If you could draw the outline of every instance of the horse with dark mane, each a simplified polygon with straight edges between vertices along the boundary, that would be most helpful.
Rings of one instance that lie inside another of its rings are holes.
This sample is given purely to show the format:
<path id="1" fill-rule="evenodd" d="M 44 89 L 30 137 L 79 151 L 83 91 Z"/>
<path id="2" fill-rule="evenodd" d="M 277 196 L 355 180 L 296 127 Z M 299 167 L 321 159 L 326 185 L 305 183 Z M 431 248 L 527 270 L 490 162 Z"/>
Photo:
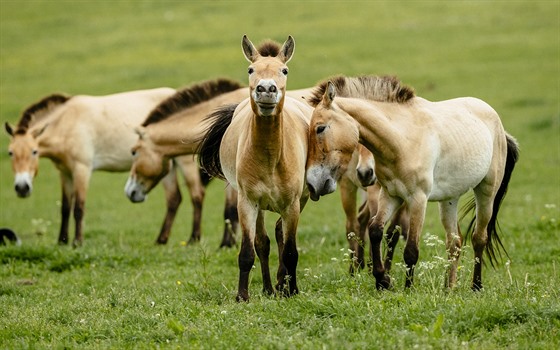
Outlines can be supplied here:
<path id="1" fill-rule="evenodd" d="M 74 247 L 83 243 L 83 234 L 82 230 L 86 196 L 92 171 L 124 172 L 129 170 L 133 159 L 129 152 L 137 137 L 134 129 L 152 109 L 162 101 L 175 93 L 175 88 L 157 88 L 157 89 L 133 91 L 103 96 L 69 96 L 62 94 L 55 94 L 48 96 L 33 104 L 24 111 L 16 127 L 6 123 L 5 128 L 11 139 L 9 148 L 15 180 L 15 190 L 19 197 L 27 197 L 32 193 L 34 177 L 38 174 L 39 156 L 51 159 L 60 173 L 62 191 L 61 222 L 58 243 L 63 244 L 68 243 L 68 229 L 70 213 L 73 209 L 75 224 Z M 168 236 L 180 200 L 180 196 L 175 171 L 170 171 L 164 183 L 167 202 L 167 212 L 159 236 Z M 187 174 L 197 168 L 196 162 L 190 157 L 176 158 L 176 164 Z M 201 185 L 192 183 L 193 188 Z"/>
<path id="2" fill-rule="evenodd" d="M 475 259 L 472 286 L 475 291 L 482 288 L 482 267 L 484 250 L 493 265 L 503 248 L 497 230 L 497 215 L 518 158 L 519 148 L 514 138 L 506 133 L 498 115 L 487 103 L 475 98 L 459 98 L 437 102 L 432 102 L 416 96 L 414 90 L 393 77 L 364 76 L 356 78 L 340 77 L 319 84 L 311 101 L 315 107 L 309 130 L 309 149 L 307 165 L 307 184 L 313 200 L 333 191 L 354 150 L 360 142 L 374 154 L 376 177 L 381 186 L 377 210 L 369 225 L 369 235 L 377 289 L 390 288 L 391 282 L 381 256 L 381 243 L 386 222 L 404 205 L 409 215 L 409 226 L 404 255 L 407 268 L 406 286 L 411 287 L 419 253 L 418 244 L 428 200 L 439 202 L 440 218 L 447 234 L 446 243 L 449 263 L 446 284 L 450 289 L 456 284 L 457 270 L 463 239 L 458 225 L 457 208 L 460 197 L 473 188 L 474 200 L 467 208 L 475 209 L 476 213 L 467 233 L 471 233 Z"/>

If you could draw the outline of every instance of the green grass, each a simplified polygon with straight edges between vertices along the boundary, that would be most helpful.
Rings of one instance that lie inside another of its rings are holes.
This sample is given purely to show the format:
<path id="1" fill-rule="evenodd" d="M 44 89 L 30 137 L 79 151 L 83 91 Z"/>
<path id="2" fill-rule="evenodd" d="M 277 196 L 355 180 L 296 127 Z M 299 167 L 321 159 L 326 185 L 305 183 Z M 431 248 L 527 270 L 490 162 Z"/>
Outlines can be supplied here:
<path id="1" fill-rule="evenodd" d="M 9 159 L 5 151 L 0 153 L 0 226 L 15 229 L 24 243 L 19 247 L 0 247 L 0 348 L 186 348 L 355 349 L 374 348 L 555 349 L 560 347 L 560 226 L 560 4 L 553 1 L 415 2 L 123 2 L 0 1 L 0 120 L 15 123 L 24 107 L 55 90 L 75 94 L 102 94 L 159 86 L 178 87 L 206 79 L 224 76 L 245 81 L 247 64 L 240 50 L 243 33 L 256 43 L 269 37 L 282 42 L 290 34 L 296 39 L 296 52 L 290 64 L 289 88 L 303 88 L 334 74 L 396 74 L 425 98 L 436 100 L 472 95 L 488 102 L 498 111 L 507 130 L 519 140 L 522 153 L 501 212 L 502 239 L 511 259 L 509 264 L 483 270 L 484 291 L 475 294 L 469 290 L 473 257 L 469 243 L 462 256 L 458 288 L 450 293 L 443 289 L 445 247 L 436 205 L 429 206 L 422 239 L 415 288 L 405 292 L 401 242 L 396 253 L 395 291 L 376 292 L 374 279 L 365 271 L 350 278 L 343 217 L 338 193 L 308 204 L 300 221 L 298 244 L 300 255 L 298 270 L 300 295 L 287 299 L 263 297 L 258 262 L 250 284 L 251 302 L 236 304 L 237 249 L 218 250 L 222 229 L 223 183 L 213 182 L 206 194 L 202 243 L 186 247 L 193 211 L 186 197 L 167 246 L 153 245 L 165 210 L 162 190 L 157 188 L 145 204 L 131 204 L 122 193 L 127 174 L 94 173 L 86 205 L 85 246 L 76 250 L 56 245 L 59 222 L 60 193 L 58 175 L 50 161 L 42 159 L 31 198 L 16 199 Z M 0 149 L 7 149 L 7 135 L 0 137 Z M 277 267 L 277 253 L 272 249 L 272 269 Z M 276 216 L 269 215 L 269 232 Z"/>

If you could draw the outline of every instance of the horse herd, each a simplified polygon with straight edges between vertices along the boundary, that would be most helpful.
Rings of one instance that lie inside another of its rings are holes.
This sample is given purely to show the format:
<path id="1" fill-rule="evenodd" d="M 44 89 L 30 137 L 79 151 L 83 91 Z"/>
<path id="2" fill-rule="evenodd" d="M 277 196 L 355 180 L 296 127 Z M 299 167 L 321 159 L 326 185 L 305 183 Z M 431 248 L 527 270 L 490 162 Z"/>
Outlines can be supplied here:
<path id="1" fill-rule="evenodd" d="M 401 235 L 405 237 L 406 288 L 412 286 L 419 252 L 418 244 L 428 200 L 439 202 L 440 215 L 445 231 L 449 265 L 446 280 L 447 289 L 455 286 L 459 259 L 464 238 L 458 224 L 458 201 L 463 194 L 473 188 L 474 198 L 465 209 L 476 212 L 466 235 L 471 235 L 475 257 L 472 290 L 482 289 L 481 273 L 484 250 L 493 265 L 504 248 L 497 233 L 497 215 L 520 151 L 515 139 L 505 132 L 498 115 L 488 104 L 476 98 L 460 98 L 438 102 L 431 102 L 415 95 L 414 90 L 393 77 L 363 76 L 356 77 L 336 76 L 307 89 L 287 90 L 288 64 L 294 53 L 295 43 L 291 35 L 282 45 L 269 40 L 256 47 L 245 35 L 242 40 L 242 51 L 248 62 L 249 87 L 228 79 L 209 80 L 180 90 L 165 88 L 127 92 L 104 96 L 72 96 L 53 94 L 28 107 L 15 127 L 6 122 L 5 127 L 11 138 L 9 148 L 18 196 L 25 197 L 31 194 L 40 156 L 51 159 L 60 173 L 62 192 L 61 221 L 58 243 L 68 244 L 68 228 L 71 211 L 75 221 L 74 247 L 82 244 L 84 207 L 90 177 L 93 171 L 131 172 L 124 189 L 132 202 L 141 202 L 160 181 L 165 189 L 167 210 L 157 241 L 162 244 L 167 242 L 173 221 L 182 199 L 178 184 L 177 169 L 181 172 L 190 191 L 194 212 L 191 242 L 199 240 L 202 205 L 206 186 L 212 178 L 226 180 L 223 239 L 220 246 L 235 246 L 235 232 L 241 228 L 237 301 L 249 300 L 249 275 L 257 255 L 260 261 L 264 293 L 290 296 L 298 293 L 297 276 L 298 253 L 296 236 L 299 218 L 309 198 L 317 202 L 321 196 L 334 192 L 338 183 L 346 219 L 346 232 L 353 257 L 349 272 L 367 266 L 362 242 L 369 236 L 371 268 L 378 289 L 391 288 L 390 270 L 394 249 Z M 275 227 L 279 264 L 274 288 L 269 271 L 270 240 L 264 224 L 264 210 L 280 214 Z M 360 190 L 367 193 L 364 205 L 357 209 L 357 195 Z M 381 244 L 385 234 L 388 243 L 384 258 Z"/>

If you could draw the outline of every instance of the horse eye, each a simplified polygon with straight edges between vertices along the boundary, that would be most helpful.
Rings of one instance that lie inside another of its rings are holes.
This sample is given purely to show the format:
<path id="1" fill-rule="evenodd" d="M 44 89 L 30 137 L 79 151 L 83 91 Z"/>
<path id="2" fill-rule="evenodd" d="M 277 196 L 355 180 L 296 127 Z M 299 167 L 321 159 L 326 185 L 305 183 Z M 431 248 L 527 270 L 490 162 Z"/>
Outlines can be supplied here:
<path id="1" fill-rule="evenodd" d="M 282 72 L 284 75 L 288 75 L 288 69 L 287 68 L 283 68 L 282 71 Z"/>
<path id="2" fill-rule="evenodd" d="M 252 74 L 254 71 L 255 70 L 251 67 L 249 67 L 248 70 L 248 74 Z"/>
<path id="3" fill-rule="evenodd" d="M 38 152 L 37 150 L 32 150 L 32 155 L 35 156 L 39 153 Z"/>
<path id="4" fill-rule="evenodd" d="M 136 150 L 131 150 L 131 154 L 134 158 L 136 155 Z"/>
<path id="5" fill-rule="evenodd" d="M 13 151 L 9 150 L 8 153 L 8 154 L 11 158 L 13 155 Z"/>
<path id="6" fill-rule="evenodd" d="M 317 134 L 321 134 L 326 128 L 326 126 L 325 125 L 322 125 L 318 126 L 316 130 Z"/>

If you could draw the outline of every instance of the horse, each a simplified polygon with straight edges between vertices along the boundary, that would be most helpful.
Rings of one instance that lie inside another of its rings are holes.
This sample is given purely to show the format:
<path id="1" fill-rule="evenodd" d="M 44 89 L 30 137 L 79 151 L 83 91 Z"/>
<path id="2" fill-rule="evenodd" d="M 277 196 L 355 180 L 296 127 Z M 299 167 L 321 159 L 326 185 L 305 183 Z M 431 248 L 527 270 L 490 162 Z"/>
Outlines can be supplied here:
<path id="1" fill-rule="evenodd" d="M 375 175 L 381 186 L 377 210 L 368 227 L 373 267 L 372 273 L 376 280 L 377 289 L 391 288 L 391 280 L 381 259 L 381 243 L 385 224 L 403 204 L 409 216 L 409 226 L 404 253 L 406 268 L 405 288 L 413 286 L 414 268 L 417 263 L 419 251 L 418 244 L 428 200 L 438 202 L 441 221 L 445 229 L 449 266 L 446 272 L 446 287 L 450 289 L 456 285 L 458 263 L 463 241 L 458 223 L 457 212 L 459 198 L 472 188 L 475 198 L 465 206 L 465 212 L 476 211 L 466 234 L 471 236 L 475 258 L 471 288 L 479 291 L 482 287 L 482 268 L 484 251 L 493 267 L 503 252 L 507 255 L 497 231 L 497 216 L 519 155 L 519 146 L 516 140 L 506 132 L 496 111 L 482 100 L 470 97 L 434 102 L 416 96 L 414 89 L 403 84 L 396 78 L 371 76 L 351 77 L 339 76 L 318 85 L 310 102 L 315 107 L 310 126 L 306 181 L 313 200 L 332 192 L 358 143 L 365 145 L 373 154 L 375 162 Z"/>
<path id="2" fill-rule="evenodd" d="M 307 154 L 307 143 L 308 123 L 312 108 L 303 101 L 286 96 L 286 89 L 288 70 L 287 64 L 294 52 L 295 42 L 291 36 L 281 45 L 270 40 L 263 42 L 257 49 L 246 36 L 242 37 L 242 50 L 245 57 L 250 63 L 248 69 L 250 94 L 248 98 L 237 105 L 224 106 L 209 116 L 210 125 L 200 147 L 199 161 L 202 167 L 212 175 L 224 178 L 238 191 L 238 210 L 242 239 L 238 260 L 239 270 L 239 280 L 236 298 L 237 302 L 249 300 L 249 275 L 255 260 L 255 250 L 260 261 L 263 281 L 263 292 L 269 295 L 274 294 L 269 269 L 270 242 L 264 223 L 264 209 L 280 214 L 275 230 L 279 254 L 279 264 L 275 289 L 279 295 L 292 296 L 299 292 L 296 275 L 298 256 L 296 236 L 299 217 L 309 197 L 305 181 L 305 165 Z"/>
<path id="3" fill-rule="evenodd" d="M 226 78 L 218 78 L 197 83 L 180 90 L 163 101 L 152 110 L 141 124 L 134 129 L 139 137 L 131 149 L 133 159 L 129 177 L 125 186 L 125 193 L 130 200 L 135 203 L 144 201 L 147 195 L 169 172 L 172 167 L 173 159 L 177 157 L 187 157 L 194 159 L 204 128 L 203 119 L 217 107 L 223 104 L 238 102 L 246 98 L 249 90 L 240 83 Z M 211 179 L 204 171 L 191 172 L 187 181 L 202 182 L 204 186 L 199 186 L 196 193 L 191 192 L 191 197 L 193 201 L 194 215 L 193 228 L 189 243 L 198 242 L 201 237 L 201 226 L 202 204 L 205 193 L 205 187 Z M 231 247 L 235 245 L 235 234 L 238 222 L 236 202 L 238 194 L 226 187 L 226 200 L 224 212 L 225 227 L 220 247 Z M 166 243 L 168 237 L 160 237 L 159 243 Z"/>
<path id="4" fill-rule="evenodd" d="M 53 94 L 45 97 L 25 109 L 16 128 L 5 122 L 5 129 L 10 136 L 9 153 L 15 178 L 15 189 L 18 197 L 26 197 L 32 194 L 34 176 L 38 173 L 39 157 L 50 158 L 59 171 L 62 190 L 61 222 L 58 240 L 59 244 L 67 244 L 69 219 L 72 209 L 75 222 L 75 237 L 73 242 L 74 248 L 83 244 L 83 220 L 87 190 L 92 172 L 98 170 L 113 172 L 129 171 L 132 161 L 130 150 L 136 138 L 133 127 L 140 124 L 144 116 L 159 103 L 175 93 L 175 88 L 158 88 L 100 96 Z M 168 236 L 179 204 L 181 200 L 175 171 L 171 171 L 164 181 L 167 210 L 160 232 L 160 236 Z M 185 175 L 198 170 L 197 162 L 188 157 L 176 158 L 176 164 Z M 192 193 L 202 184 L 195 182 L 188 183 Z"/>

